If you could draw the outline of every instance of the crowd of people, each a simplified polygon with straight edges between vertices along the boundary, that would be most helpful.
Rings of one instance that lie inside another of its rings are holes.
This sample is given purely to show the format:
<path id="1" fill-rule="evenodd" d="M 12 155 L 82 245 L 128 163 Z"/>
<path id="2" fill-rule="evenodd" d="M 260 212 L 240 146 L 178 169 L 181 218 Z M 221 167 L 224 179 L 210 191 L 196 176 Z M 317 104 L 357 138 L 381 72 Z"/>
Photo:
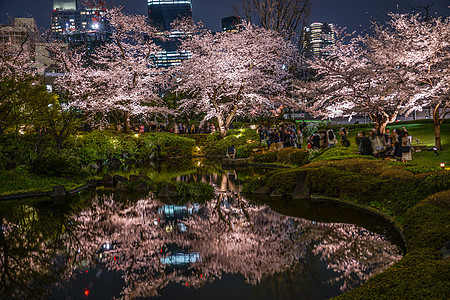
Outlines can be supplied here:
<path id="1" fill-rule="evenodd" d="M 397 129 L 390 131 L 388 128 L 384 134 L 373 128 L 370 132 L 362 131 L 357 134 L 356 143 L 358 146 L 358 152 L 363 155 L 372 155 L 378 158 L 393 158 L 404 162 L 412 160 L 412 138 L 404 126 L 402 129 Z M 259 125 L 257 129 L 260 143 L 264 145 L 269 149 L 273 148 L 277 150 L 288 147 L 295 147 L 301 149 L 305 137 L 303 133 L 306 126 L 304 122 L 297 124 L 291 124 L 287 123 L 274 126 L 267 126 Z M 217 131 L 215 124 L 207 122 L 198 125 L 192 124 L 175 123 L 166 126 L 162 124 L 156 125 L 152 124 L 148 126 L 141 125 L 132 127 L 135 132 L 145 132 L 149 131 L 170 132 L 182 134 L 209 133 L 213 133 Z M 327 130 L 320 130 L 309 136 L 306 139 L 308 149 L 316 150 L 333 147 L 339 143 L 337 135 L 331 128 Z M 343 127 L 339 130 L 340 144 L 346 147 L 350 146 L 347 129 Z M 229 129 L 233 129 L 231 123 Z"/>
<path id="2" fill-rule="evenodd" d="M 301 148 L 303 143 L 302 125 L 300 125 L 298 129 L 294 124 L 282 124 L 279 126 L 267 127 L 260 125 L 257 130 L 259 137 L 260 142 L 267 144 L 267 148 L 270 150 L 271 146 L 276 148 L 293 147 Z"/>
<path id="3" fill-rule="evenodd" d="M 404 126 L 402 129 L 396 129 L 391 132 L 388 128 L 384 134 L 372 129 L 368 134 L 364 131 L 359 132 L 356 138 L 359 147 L 358 150 L 362 155 L 372 155 L 379 158 L 393 158 L 404 162 L 412 160 L 412 138 Z"/>

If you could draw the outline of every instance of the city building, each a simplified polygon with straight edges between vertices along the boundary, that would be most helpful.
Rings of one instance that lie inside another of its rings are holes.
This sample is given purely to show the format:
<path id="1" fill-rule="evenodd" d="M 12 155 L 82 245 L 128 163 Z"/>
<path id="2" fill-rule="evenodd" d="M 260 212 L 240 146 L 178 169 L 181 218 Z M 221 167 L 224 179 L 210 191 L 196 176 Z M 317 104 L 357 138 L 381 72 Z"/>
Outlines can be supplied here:
<path id="1" fill-rule="evenodd" d="M 335 45 L 335 33 L 333 24 L 325 23 L 314 22 L 310 26 L 305 28 L 303 34 L 303 47 L 306 58 L 315 58 L 319 57 L 328 56 L 333 53 L 331 46 Z"/>
<path id="2" fill-rule="evenodd" d="M 167 40 L 163 42 L 157 41 L 155 42 L 164 50 L 155 55 L 154 57 L 156 64 L 160 67 L 167 67 L 175 65 L 179 65 L 182 61 L 191 57 L 191 53 L 187 51 L 178 51 L 180 33 L 172 30 L 171 25 L 172 22 L 181 17 L 192 17 L 192 6 L 190 0 L 148 0 L 148 16 L 150 24 L 154 25 L 160 32 L 170 32 Z"/>
<path id="3" fill-rule="evenodd" d="M 42 38 L 37 30 L 37 25 L 34 18 L 14 18 L 14 22 L 6 25 L 0 23 L 0 44 L 6 45 L 9 47 L 18 48 L 22 47 L 29 56 L 29 61 L 32 62 L 32 67 L 36 72 L 36 74 L 44 75 L 46 66 L 50 65 L 51 61 L 46 47 L 47 45 L 46 41 Z"/>
<path id="4" fill-rule="evenodd" d="M 53 0 L 53 6 L 51 31 L 54 38 L 63 40 L 71 46 L 84 46 L 89 50 L 91 50 L 107 41 L 110 36 L 110 29 L 104 17 L 106 10 L 104 6 L 104 2 L 99 1 L 96 6 L 88 4 L 82 5 L 80 0 Z"/>
<path id="5" fill-rule="evenodd" d="M 222 18 L 222 31 L 225 32 L 230 32 L 237 31 L 237 27 L 241 22 L 241 21 L 240 17 L 236 16 L 229 16 L 231 17 Z"/>

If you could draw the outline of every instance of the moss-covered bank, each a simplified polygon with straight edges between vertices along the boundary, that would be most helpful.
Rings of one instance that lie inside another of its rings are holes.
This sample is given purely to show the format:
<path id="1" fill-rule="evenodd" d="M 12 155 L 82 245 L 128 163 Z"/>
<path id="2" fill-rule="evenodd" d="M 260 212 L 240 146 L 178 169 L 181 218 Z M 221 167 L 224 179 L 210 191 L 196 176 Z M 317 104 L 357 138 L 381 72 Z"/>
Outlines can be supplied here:
<path id="1" fill-rule="evenodd" d="M 403 167 L 385 161 L 357 158 L 345 160 L 329 160 L 314 162 L 299 168 L 272 171 L 263 178 L 247 182 L 244 186 L 244 192 L 249 193 L 264 185 L 272 191 L 277 190 L 286 194 L 291 194 L 296 186 L 296 179 L 302 173 L 306 173 L 306 183 L 312 194 L 341 198 L 351 202 L 373 207 L 391 216 L 402 225 L 407 249 L 407 254 L 399 261 L 383 272 L 374 276 L 361 286 L 338 297 L 340 299 L 448 299 L 450 295 L 450 260 L 442 257 L 441 250 L 450 239 L 450 172 L 439 172 L 414 174 Z"/>

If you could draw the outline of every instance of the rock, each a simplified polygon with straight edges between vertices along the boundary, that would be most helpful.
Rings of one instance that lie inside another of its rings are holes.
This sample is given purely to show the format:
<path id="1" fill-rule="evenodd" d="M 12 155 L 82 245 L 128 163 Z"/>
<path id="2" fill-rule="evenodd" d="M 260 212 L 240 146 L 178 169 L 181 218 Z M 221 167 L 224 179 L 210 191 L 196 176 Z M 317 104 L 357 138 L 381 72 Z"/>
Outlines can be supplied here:
<path id="1" fill-rule="evenodd" d="M 254 193 L 254 194 L 261 195 L 270 194 L 270 190 L 271 191 L 269 187 L 265 186 L 262 186 L 258 188 Z"/>
<path id="2" fill-rule="evenodd" d="M 116 186 L 115 185 L 115 190 L 122 191 L 126 191 L 128 186 L 129 185 L 125 182 L 118 182 Z"/>
<path id="3" fill-rule="evenodd" d="M 171 185 L 165 185 L 160 191 L 158 195 L 158 196 L 163 197 L 173 197 L 178 196 L 178 192 L 176 190 L 175 186 Z"/>
<path id="4" fill-rule="evenodd" d="M 305 173 L 301 173 L 297 176 L 296 181 L 296 185 L 292 193 L 292 198 L 295 199 L 308 199 L 310 198 L 310 194 L 309 189 L 306 184 L 306 171 Z"/>
<path id="5" fill-rule="evenodd" d="M 104 186 L 107 187 L 114 187 L 114 183 L 113 178 L 111 175 L 106 174 L 103 176 Z"/>
<path id="6" fill-rule="evenodd" d="M 124 183 L 128 182 L 128 179 L 126 177 L 119 175 L 114 175 L 113 178 L 113 183 L 115 187 L 118 183 Z"/>
<path id="7" fill-rule="evenodd" d="M 280 197 L 285 196 L 285 194 L 278 190 L 275 190 L 271 192 L 270 195 L 272 197 Z"/>
<path id="8" fill-rule="evenodd" d="M 53 197 L 64 196 L 68 193 L 63 185 L 57 185 L 59 186 L 54 186 L 52 190 L 51 195 Z"/>
<path id="9" fill-rule="evenodd" d="M 138 184 L 136 188 L 136 191 L 145 191 L 149 190 L 148 184 L 147 186 L 146 184 L 141 182 L 141 183 Z"/>

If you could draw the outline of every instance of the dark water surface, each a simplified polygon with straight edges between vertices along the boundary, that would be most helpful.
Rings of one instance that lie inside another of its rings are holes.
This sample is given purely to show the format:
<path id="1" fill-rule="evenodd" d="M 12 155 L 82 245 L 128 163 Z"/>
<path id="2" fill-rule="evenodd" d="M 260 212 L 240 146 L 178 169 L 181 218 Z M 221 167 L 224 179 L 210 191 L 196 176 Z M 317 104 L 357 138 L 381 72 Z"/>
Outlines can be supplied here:
<path id="1" fill-rule="evenodd" d="M 153 179 L 175 180 L 188 182 L 201 181 L 212 184 L 216 190 L 214 199 L 160 199 L 151 193 L 115 193 L 111 191 L 87 191 L 78 196 L 59 201 L 44 199 L 0 203 L 0 280 L 1 298 L 90 299 L 134 298 L 145 299 L 324 299 L 335 296 L 360 285 L 372 275 L 380 272 L 402 257 L 402 243 L 399 235 L 391 225 L 365 212 L 339 204 L 320 201 L 296 201 L 286 198 L 269 201 L 265 199 L 247 199 L 239 194 L 240 180 L 264 174 L 266 169 L 224 170 L 216 163 L 197 160 L 130 170 L 117 170 L 112 173 L 127 175 L 144 173 Z"/>

